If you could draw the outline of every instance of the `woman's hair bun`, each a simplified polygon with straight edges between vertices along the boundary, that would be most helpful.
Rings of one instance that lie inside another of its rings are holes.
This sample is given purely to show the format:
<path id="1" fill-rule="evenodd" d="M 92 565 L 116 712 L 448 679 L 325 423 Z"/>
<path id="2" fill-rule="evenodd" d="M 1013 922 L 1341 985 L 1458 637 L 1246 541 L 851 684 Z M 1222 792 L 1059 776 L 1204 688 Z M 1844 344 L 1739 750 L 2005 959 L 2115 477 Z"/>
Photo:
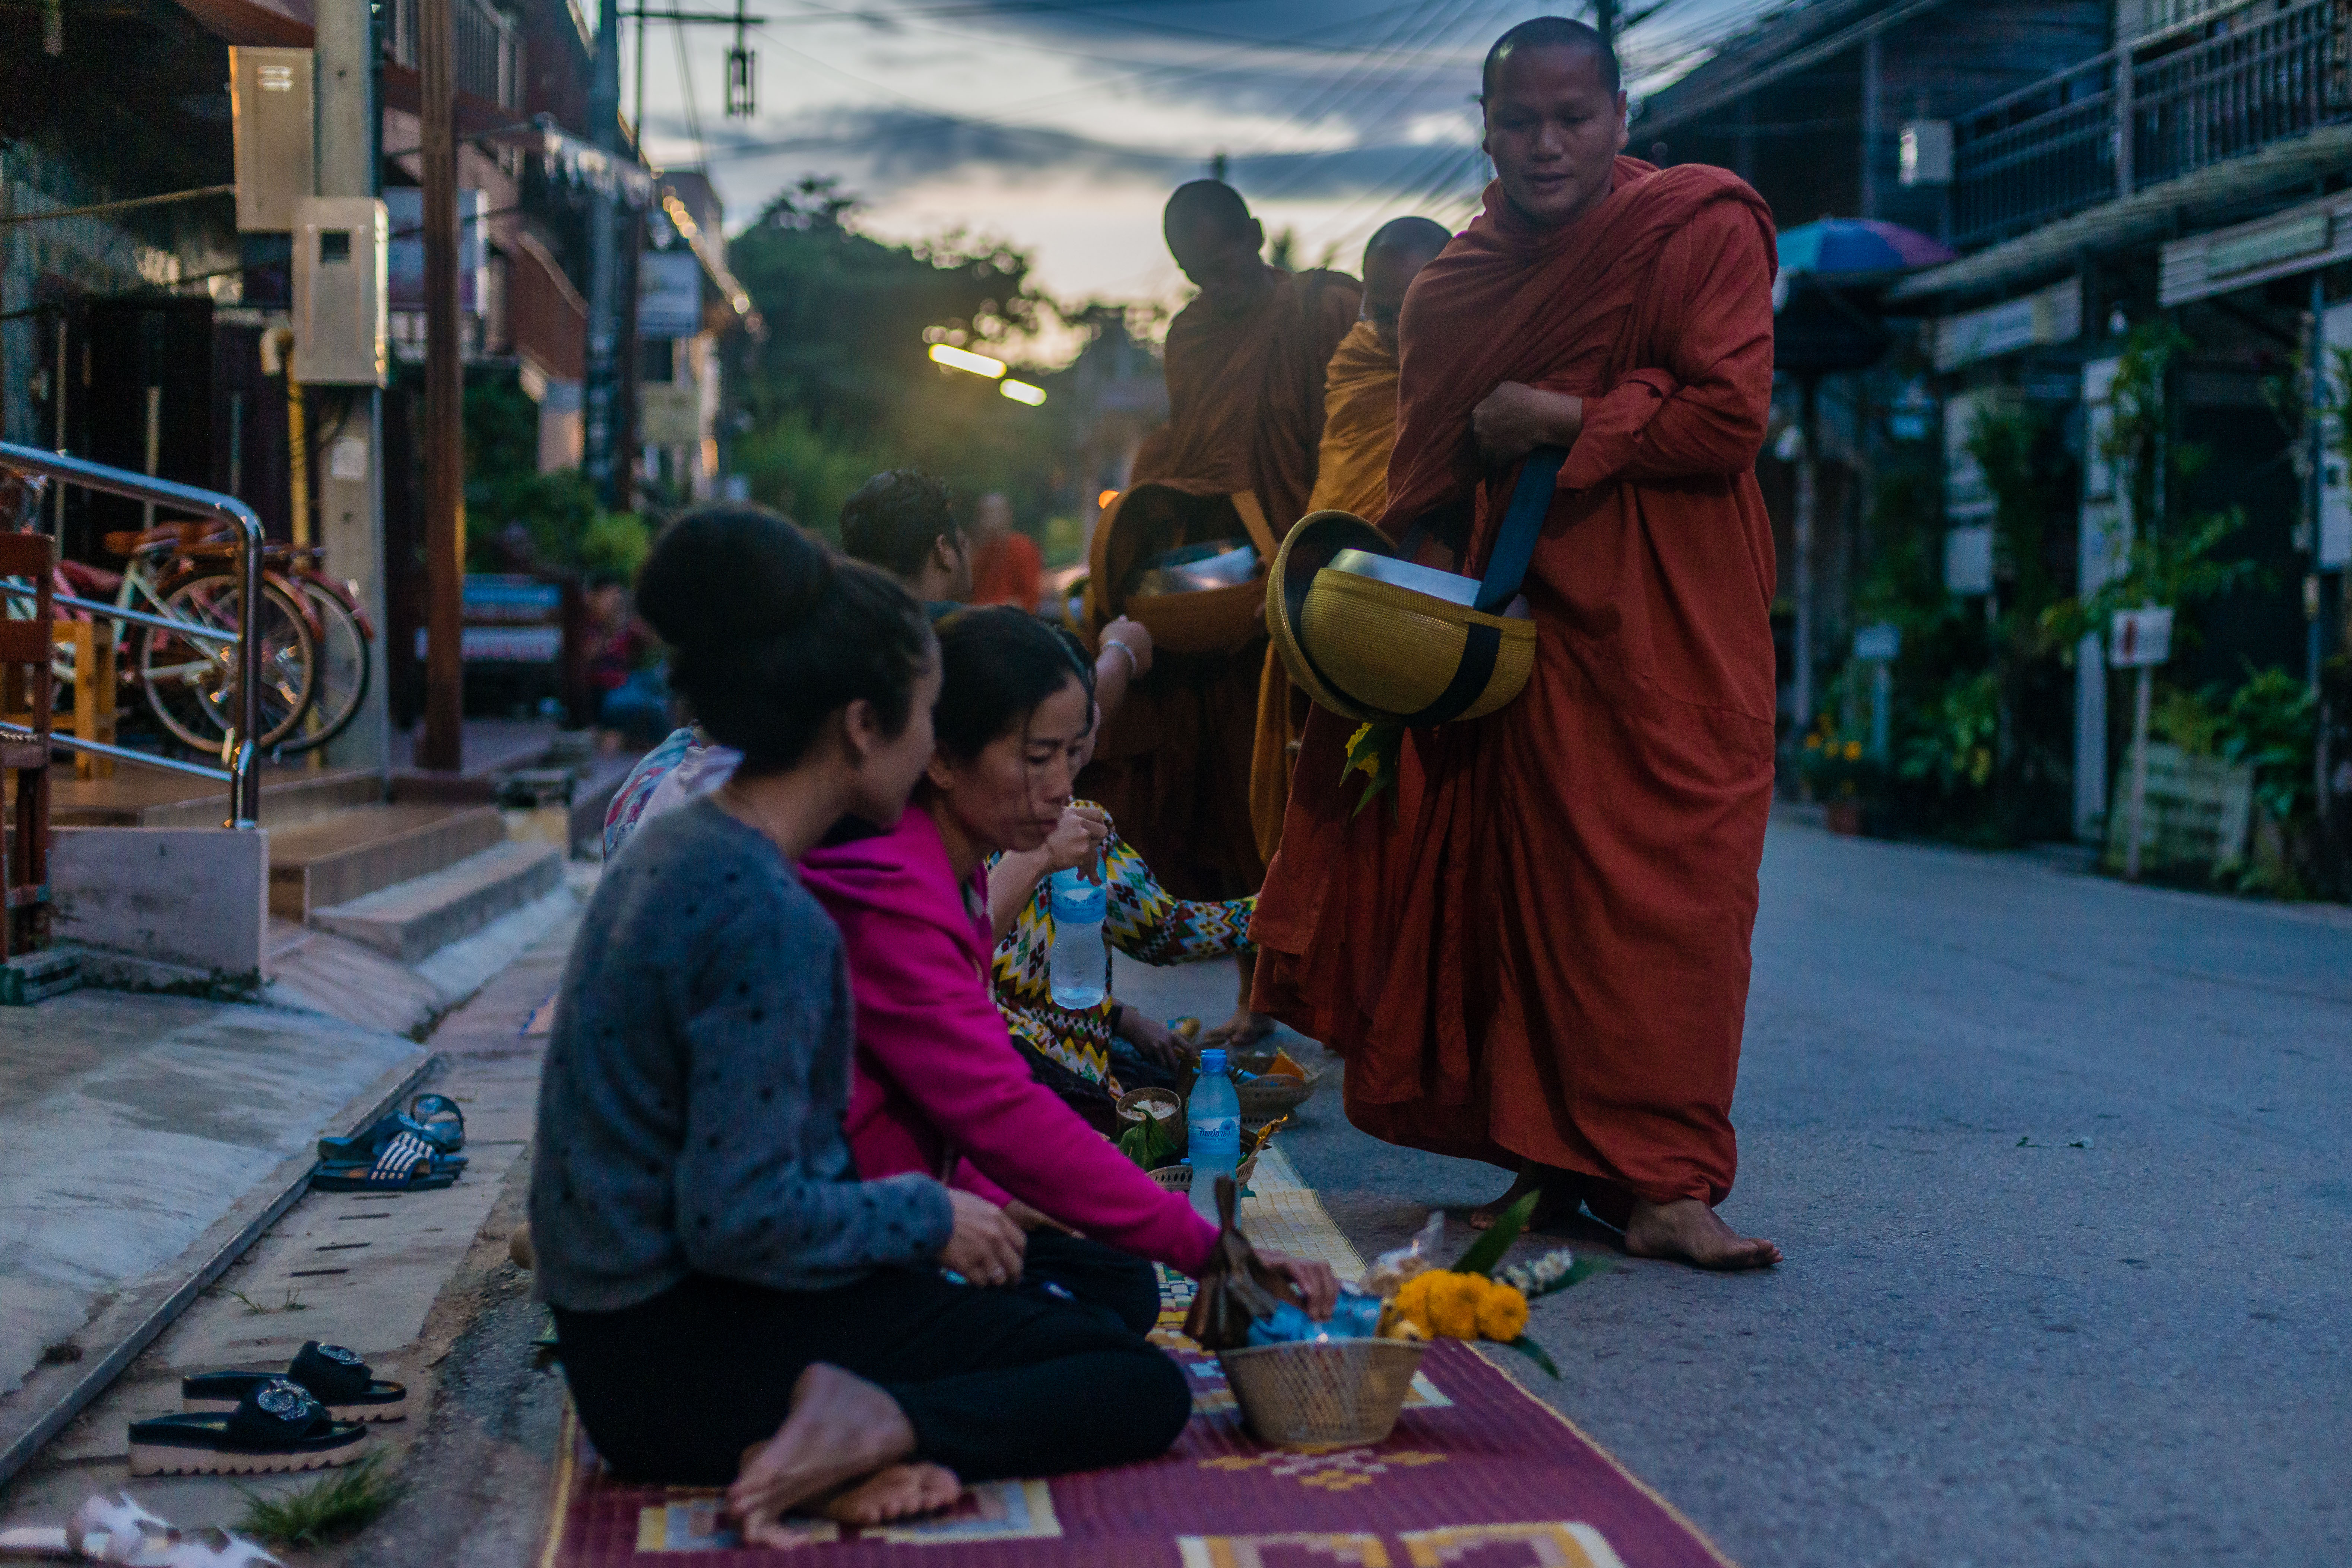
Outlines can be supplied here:
<path id="1" fill-rule="evenodd" d="M 739 504 L 698 509 L 681 517 L 661 534 L 638 577 L 637 609 L 671 649 L 671 682 L 714 739 L 743 752 L 746 775 L 791 767 L 805 754 L 829 715 L 856 700 L 869 700 L 887 732 L 897 734 L 908 718 L 914 684 L 933 642 L 921 608 L 904 589 L 879 572 L 842 559 L 778 513 Z"/>
<path id="2" fill-rule="evenodd" d="M 636 607 L 665 642 L 675 647 L 749 643 L 774 636 L 804 620 L 831 587 L 836 566 L 831 551 L 781 515 L 761 508 L 736 505 L 699 509 L 682 515 L 664 531 L 641 572 L 636 592 Z"/>

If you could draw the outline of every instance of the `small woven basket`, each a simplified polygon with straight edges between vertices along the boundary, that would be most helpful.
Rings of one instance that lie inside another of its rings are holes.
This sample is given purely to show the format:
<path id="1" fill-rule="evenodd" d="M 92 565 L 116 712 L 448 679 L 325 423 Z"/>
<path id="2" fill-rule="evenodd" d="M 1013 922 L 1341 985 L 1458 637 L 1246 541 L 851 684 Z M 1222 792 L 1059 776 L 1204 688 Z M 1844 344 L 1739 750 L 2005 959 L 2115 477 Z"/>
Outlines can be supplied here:
<path id="1" fill-rule="evenodd" d="M 1171 1190 L 1189 1194 L 1192 1173 L 1192 1166 L 1181 1164 L 1155 1168 L 1148 1173 L 1158 1184 Z M 1242 1162 L 1235 1173 L 1237 1185 L 1245 1188 L 1255 1164 L 1256 1156 L 1253 1154 Z"/>
<path id="2" fill-rule="evenodd" d="M 1318 1079 L 1296 1079 L 1285 1075 L 1269 1074 L 1235 1086 L 1242 1123 L 1245 1128 L 1261 1126 L 1288 1114 L 1313 1096 Z"/>
<path id="3" fill-rule="evenodd" d="M 1370 1445 L 1384 1440 L 1395 1425 L 1427 1344 L 1386 1339 L 1352 1339 L 1229 1350 L 1218 1357 L 1250 1431 L 1263 1443 L 1295 1447 Z"/>

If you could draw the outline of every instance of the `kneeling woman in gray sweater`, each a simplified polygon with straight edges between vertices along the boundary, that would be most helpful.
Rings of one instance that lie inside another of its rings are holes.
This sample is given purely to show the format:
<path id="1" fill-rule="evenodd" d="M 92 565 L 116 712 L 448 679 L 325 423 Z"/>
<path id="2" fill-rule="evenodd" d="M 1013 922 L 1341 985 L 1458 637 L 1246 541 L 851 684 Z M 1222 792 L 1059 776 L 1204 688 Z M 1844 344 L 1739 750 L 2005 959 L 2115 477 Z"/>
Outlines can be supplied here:
<path id="1" fill-rule="evenodd" d="M 1136 1462 L 1166 1450 L 1190 1415 L 1189 1387 L 1177 1363 L 1107 1315 L 1051 1297 L 996 1289 L 1020 1278 L 1024 1233 L 992 1203 L 916 1174 L 860 1182 L 841 1131 L 855 1037 L 839 934 L 796 875 L 795 861 L 845 817 L 894 824 L 933 750 L 930 711 L 940 684 L 936 644 L 919 605 L 877 572 L 838 559 L 773 513 L 733 507 L 689 513 L 661 538 L 639 581 L 639 607 L 673 649 L 673 679 L 705 728 L 745 760 L 723 789 L 646 825 L 604 873 L 569 960 L 543 1070 L 530 1205 L 540 1293 L 554 1309 L 564 1368 L 581 1417 L 604 1460 L 627 1478 L 730 1487 L 730 1504 L 753 1542 L 774 1539 L 783 1511 L 817 1506 L 849 1522 L 875 1522 L 951 1502 L 961 1482 Z"/>

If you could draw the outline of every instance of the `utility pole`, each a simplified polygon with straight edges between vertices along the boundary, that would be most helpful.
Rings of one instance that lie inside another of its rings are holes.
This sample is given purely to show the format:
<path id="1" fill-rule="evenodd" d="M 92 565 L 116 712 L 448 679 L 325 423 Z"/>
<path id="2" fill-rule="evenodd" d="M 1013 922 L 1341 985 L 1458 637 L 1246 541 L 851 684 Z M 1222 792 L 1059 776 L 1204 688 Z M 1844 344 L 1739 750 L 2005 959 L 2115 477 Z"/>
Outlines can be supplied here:
<path id="1" fill-rule="evenodd" d="M 321 0 L 315 17 L 316 181 L 320 196 L 372 197 L 379 196 L 378 48 L 369 0 Z M 373 626 L 385 627 L 381 392 L 370 386 L 351 389 L 351 412 L 341 435 L 330 445 L 319 479 L 319 535 L 333 574 L 352 582 Z M 360 715 L 332 745 L 338 763 L 383 773 L 389 765 L 388 681 L 380 678 L 370 682 Z M 380 669 L 388 650 L 375 650 Z"/>
<path id="2" fill-rule="evenodd" d="M 425 526 L 428 595 L 427 692 L 420 766 L 454 773 L 462 768 L 462 599 L 464 562 L 462 394 L 457 288 L 457 160 L 454 130 L 454 23 L 452 0 L 421 0 L 419 10 L 425 316 Z"/>
<path id="3" fill-rule="evenodd" d="M 615 180 L 605 194 L 593 199 L 590 212 L 591 276 L 583 416 L 583 470 L 604 506 L 614 507 L 617 501 L 616 467 L 618 426 L 616 299 L 616 206 L 620 190 Z M 619 0 L 600 0 L 590 113 L 593 140 L 617 167 L 619 161 Z"/>
<path id="4" fill-rule="evenodd" d="M 1594 0 L 1594 13 L 1593 25 L 1604 41 L 1613 46 L 1621 26 L 1621 7 L 1619 0 Z"/>

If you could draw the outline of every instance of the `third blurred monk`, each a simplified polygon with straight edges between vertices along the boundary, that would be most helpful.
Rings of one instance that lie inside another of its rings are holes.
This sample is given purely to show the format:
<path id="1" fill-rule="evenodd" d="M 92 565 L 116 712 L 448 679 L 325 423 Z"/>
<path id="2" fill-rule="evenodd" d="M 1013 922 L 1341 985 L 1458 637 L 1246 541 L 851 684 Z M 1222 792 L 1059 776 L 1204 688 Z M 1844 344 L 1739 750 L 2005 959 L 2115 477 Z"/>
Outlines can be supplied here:
<path id="1" fill-rule="evenodd" d="M 1131 480 L 1164 482 L 1199 496 L 1253 492 L 1277 539 L 1307 510 L 1323 426 L 1326 365 L 1360 315 L 1360 287 L 1346 275 L 1318 269 L 1294 274 L 1263 262 L 1264 231 L 1235 190 L 1221 182 L 1202 179 L 1179 187 L 1167 205 L 1162 226 L 1171 253 L 1199 293 L 1171 322 L 1164 352 L 1171 418 L 1138 452 Z M 1232 898 L 1255 891 L 1264 871 L 1250 818 L 1249 784 L 1260 675 L 1267 644 L 1261 636 L 1233 655 L 1168 658 L 1105 729 L 1080 793 L 1101 803 L 1174 893 L 1190 898 Z"/>
<path id="2" fill-rule="evenodd" d="M 1325 390 L 1325 416 L 1315 484 L 1304 513 L 1337 509 L 1369 520 L 1380 517 L 1385 506 L 1389 462 L 1395 439 L 1398 383 L 1397 331 L 1405 293 L 1413 278 L 1453 237 L 1442 225 L 1423 217 L 1393 219 L 1375 232 L 1364 251 L 1361 317 L 1329 360 Z M 1250 783 L 1252 817 L 1260 854 L 1270 862 L 1278 848 L 1291 773 L 1307 708 L 1304 694 L 1293 691 L 1279 655 L 1269 648 L 1264 666 Z"/>
<path id="3" fill-rule="evenodd" d="M 1491 718 L 1412 733 L 1398 772 L 1396 801 L 1349 818 L 1357 786 L 1340 778 L 1349 721 L 1319 710 L 1309 719 L 1280 848 L 1256 918 L 1258 1005 L 1343 1054 L 1348 1116 L 1387 1141 L 1502 1165 L 1570 1213 L 1580 1202 L 1624 1231 L 1628 1250 L 1729 1269 L 1771 1265 L 1778 1247 L 1735 1233 L 1713 1212 L 1731 1188 L 1738 1159 L 1729 1116 L 1749 976 L 1749 944 L 1774 766 L 1773 540 L 1753 473 L 1772 395 L 1774 230 L 1766 204 L 1730 173 L 1692 164 L 1662 170 L 1623 156 L 1626 101 L 1610 46 L 1584 24 L 1547 16 L 1506 33 L 1485 66 L 1486 147 L 1497 171 L 1481 215 L 1416 280 L 1402 319 L 1399 430 L 1382 526 L 1395 538 L 1415 519 L 1466 539 L 1465 567 L 1483 566 L 1521 462 L 1540 447 L 1568 450 L 1524 585 L 1538 634 L 1535 670 L 1524 694 Z"/>

